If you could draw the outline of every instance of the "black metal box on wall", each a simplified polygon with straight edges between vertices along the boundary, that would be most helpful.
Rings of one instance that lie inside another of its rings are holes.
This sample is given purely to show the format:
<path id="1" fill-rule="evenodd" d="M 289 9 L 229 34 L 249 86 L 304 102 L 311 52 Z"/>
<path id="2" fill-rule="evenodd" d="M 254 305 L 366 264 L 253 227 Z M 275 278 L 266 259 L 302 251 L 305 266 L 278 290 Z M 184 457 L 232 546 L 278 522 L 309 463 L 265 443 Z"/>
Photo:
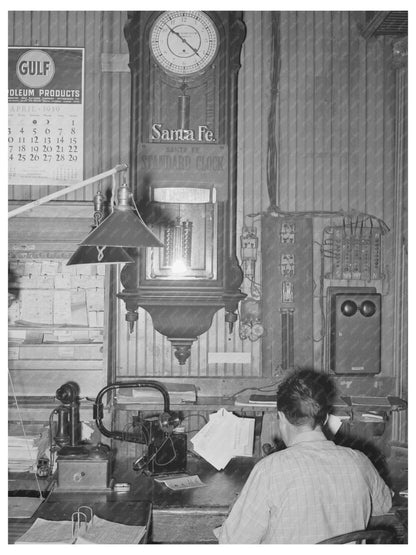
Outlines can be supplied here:
<path id="1" fill-rule="evenodd" d="M 328 295 L 330 322 L 329 351 L 329 358 L 330 370 L 337 374 L 352 375 L 372 375 L 380 373 L 381 369 L 381 295 L 375 292 L 375 288 L 328 288 Z"/>
<path id="2" fill-rule="evenodd" d="M 263 375 L 269 375 L 295 367 L 312 367 L 313 361 L 313 227 L 311 218 L 266 216 L 262 219 L 262 287 L 263 297 L 262 304 L 265 333 L 262 346 L 262 359 Z"/>

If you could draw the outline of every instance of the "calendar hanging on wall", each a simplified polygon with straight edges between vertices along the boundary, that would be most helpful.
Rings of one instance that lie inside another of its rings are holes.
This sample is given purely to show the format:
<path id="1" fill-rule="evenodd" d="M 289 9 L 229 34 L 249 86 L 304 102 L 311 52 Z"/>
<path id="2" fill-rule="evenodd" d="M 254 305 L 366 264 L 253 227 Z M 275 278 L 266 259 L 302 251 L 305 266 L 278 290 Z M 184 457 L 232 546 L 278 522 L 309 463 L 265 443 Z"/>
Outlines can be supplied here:
<path id="1" fill-rule="evenodd" d="M 14 47 L 9 49 L 8 78 L 8 114 L 9 118 L 8 137 L 8 161 L 9 185 L 22 185 L 37 186 L 41 185 L 66 186 L 83 180 L 83 162 L 84 48 L 60 48 Z"/>

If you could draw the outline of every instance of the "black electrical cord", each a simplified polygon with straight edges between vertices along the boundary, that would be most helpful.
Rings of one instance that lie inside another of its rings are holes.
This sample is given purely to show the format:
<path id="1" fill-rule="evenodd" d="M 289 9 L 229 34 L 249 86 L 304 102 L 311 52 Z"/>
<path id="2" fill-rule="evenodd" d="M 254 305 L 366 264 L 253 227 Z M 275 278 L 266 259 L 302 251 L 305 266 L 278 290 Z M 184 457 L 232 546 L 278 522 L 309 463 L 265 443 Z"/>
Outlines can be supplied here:
<path id="1" fill-rule="evenodd" d="M 155 460 L 156 464 L 159 466 L 166 466 L 175 460 L 177 453 L 171 436 L 170 435 L 166 438 L 165 442 L 163 442 L 160 448 L 155 452 L 155 456 L 160 452 L 162 446 L 166 443 L 167 439 L 169 439 L 170 440 L 173 452 L 173 455 L 170 460 L 164 463 L 160 462 L 159 463 L 155 457 Z"/>

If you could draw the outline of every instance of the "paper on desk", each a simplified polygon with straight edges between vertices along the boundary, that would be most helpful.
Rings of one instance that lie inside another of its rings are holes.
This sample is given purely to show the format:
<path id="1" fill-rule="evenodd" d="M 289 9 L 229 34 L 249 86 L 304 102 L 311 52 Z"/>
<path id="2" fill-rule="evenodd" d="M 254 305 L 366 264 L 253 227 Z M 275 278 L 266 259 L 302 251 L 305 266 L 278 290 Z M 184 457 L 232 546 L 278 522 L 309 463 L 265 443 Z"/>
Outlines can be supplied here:
<path id="1" fill-rule="evenodd" d="M 254 418 L 240 418 L 223 408 L 210 416 L 209 421 L 191 440 L 195 451 L 218 470 L 225 468 L 231 458 L 238 456 L 251 456 L 253 451 L 254 429 Z"/>
<path id="2" fill-rule="evenodd" d="M 145 526 L 137 526 L 122 524 L 99 518 L 95 514 L 94 518 L 93 525 L 88 527 L 86 532 L 79 532 L 76 542 L 78 544 L 138 544 L 144 535 L 146 530 Z"/>
<path id="3" fill-rule="evenodd" d="M 199 476 L 195 475 L 191 476 L 187 475 L 185 476 L 176 477 L 155 478 L 156 481 L 163 483 L 169 488 L 173 490 L 177 490 L 190 489 L 198 487 L 203 487 L 207 485 L 200 480 Z"/>
<path id="4" fill-rule="evenodd" d="M 33 523 L 30 529 L 17 540 L 16 543 L 65 543 L 70 544 L 74 542 L 72 535 L 72 523 L 69 521 L 52 521 L 39 518 Z"/>
<path id="5" fill-rule="evenodd" d="M 139 543 L 145 533 L 146 529 L 144 526 L 132 526 L 118 523 L 99 518 L 95 514 L 92 526 L 79 530 L 77 538 L 72 537 L 72 521 L 52 521 L 38 518 L 27 532 L 16 541 L 16 543 L 60 543 L 69 544 L 76 543 L 99 544 L 126 544 Z"/>

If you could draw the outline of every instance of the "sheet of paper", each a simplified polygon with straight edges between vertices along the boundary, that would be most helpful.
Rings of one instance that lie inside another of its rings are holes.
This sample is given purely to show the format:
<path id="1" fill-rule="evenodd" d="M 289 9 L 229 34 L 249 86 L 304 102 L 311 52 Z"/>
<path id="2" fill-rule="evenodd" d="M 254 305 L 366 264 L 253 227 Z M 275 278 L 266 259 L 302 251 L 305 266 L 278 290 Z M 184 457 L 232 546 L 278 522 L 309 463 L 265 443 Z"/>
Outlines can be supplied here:
<path id="1" fill-rule="evenodd" d="M 75 542 L 72 536 L 72 523 L 69 521 L 51 521 L 40 518 L 38 518 L 33 524 L 31 528 L 16 541 L 17 544 L 24 543 L 56 543 L 63 544 L 68 543 L 70 544 Z"/>
<path id="2" fill-rule="evenodd" d="M 49 260 L 43 260 L 42 263 L 41 270 L 41 274 L 56 275 L 58 271 L 58 262 Z"/>
<path id="3" fill-rule="evenodd" d="M 54 283 L 55 289 L 70 289 L 71 283 L 70 277 L 69 275 L 57 274 L 55 277 Z"/>
<path id="4" fill-rule="evenodd" d="M 71 292 L 62 290 L 56 291 L 55 289 L 54 294 L 54 315 L 53 313 L 54 324 L 71 324 L 71 320 L 72 316 L 71 311 Z"/>
<path id="5" fill-rule="evenodd" d="M 189 489 L 206 486 L 207 485 L 200 480 L 199 476 L 195 475 L 190 476 L 186 476 L 165 478 L 161 480 L 157 480 L 165 484 L 169 489 L 176 490 L 180 490 Z"/>
<path id="6" fill-rule="evenodd" d="M 72 321 L 72 325 L 88 326 L 88 316 L 86 302 L 85 290 L 73 291 L 71 297 L 71 305 Z"/>
<path id="7" fill-rule="evenodd" d="M 86 291 L 87 297 L 87 303 L 88 311 L 95 311 L 104 310 L 104 295 L 102 290 L 93 289 L 89 289 Z"/>
<path id="8" fill-rule="evenodd" d="M 225 468 L 231 458 L 238 456 L 248 456 L 252 454 L 252 450 L 254 437 L 254 419 L 239 418 L 223 408 L 211 415 L 208 422 L 191 440 L 195 451 L 218 470 Z"/>
<path id="9" fill-rule="evenodd" d="M 38 324 L 45 324 L 49 325 L 53 323 L 53 291 L 49 290 L 38 290 L 34 291 L 26 290 L 28 291 L 23 290 L 20 292 L 21 302 L 21 319 L 30 322 Z"/>

